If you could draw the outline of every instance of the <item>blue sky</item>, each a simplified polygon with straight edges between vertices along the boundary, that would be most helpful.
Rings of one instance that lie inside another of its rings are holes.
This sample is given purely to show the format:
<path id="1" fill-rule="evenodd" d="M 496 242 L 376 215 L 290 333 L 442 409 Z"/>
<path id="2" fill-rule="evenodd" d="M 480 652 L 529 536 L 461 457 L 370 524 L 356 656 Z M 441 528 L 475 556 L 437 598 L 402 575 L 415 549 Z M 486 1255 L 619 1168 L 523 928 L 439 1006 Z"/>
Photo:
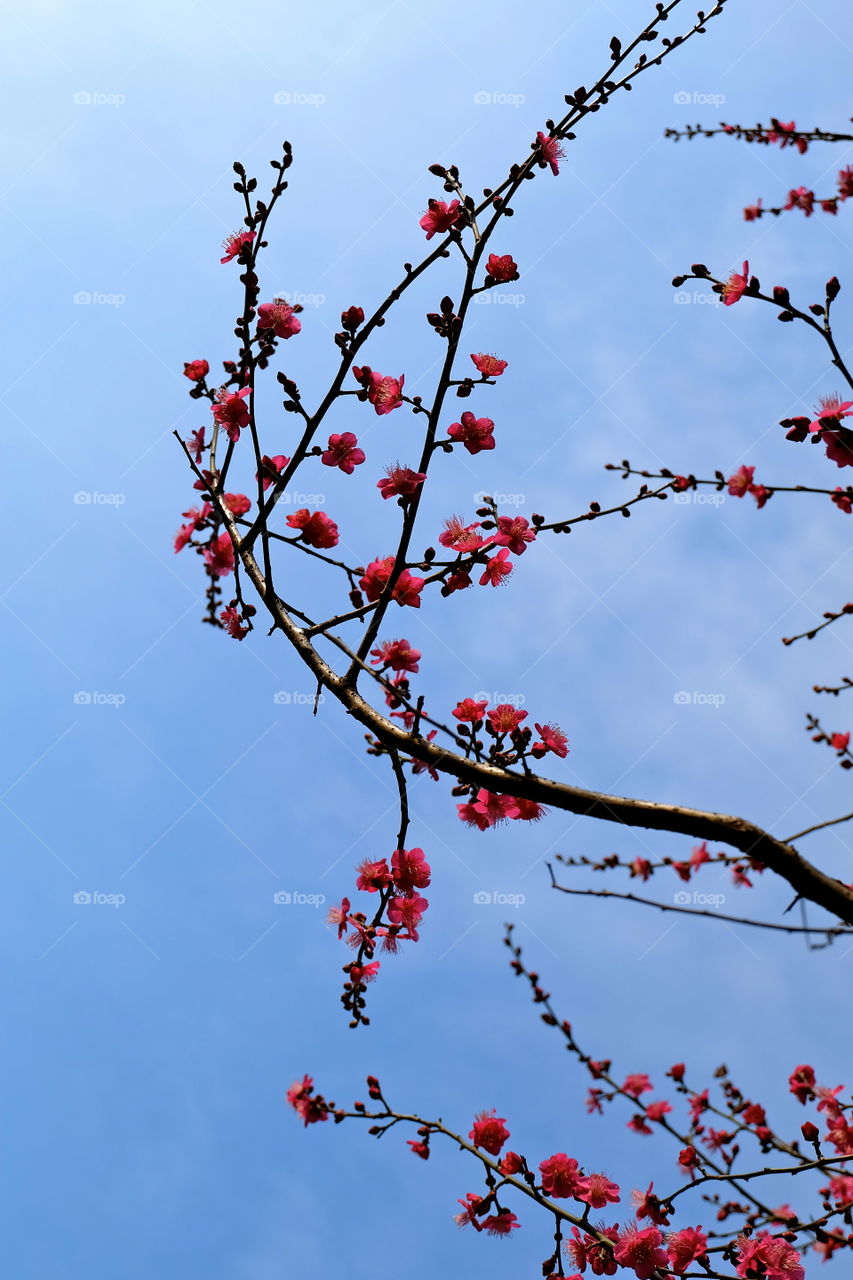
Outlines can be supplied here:
<path id="1" fill-rule="evenodd" d="M 799 1121 L 782 1082 L 796 1062 L 813 1059 L 830 1085 L 846 1079 L 837 1016 L 850 976 L 850 948 L 809 955 L 796 940 L 565 900 L 547 890 L 548 856 L 685 852 L 685 842 L 553 816 L 531 832 L 472 833 L 459 825 L 447 786 L 418 780 L 412 833 L 435 867 L 422 943 L 383 969 L 370 1029 L 349 1033 L 337 1001 L 342 956 L 317 907 L 274 904 L 275 892 L 340 897 L 359 859 L 394 847 L 394 793 L 342 713 L 327 703 L 315 721 L 299 698 L 311 689 L 283 643 L 258 631 L 242 646 L 205 627 L 195 561 L 171 555 L 171 537 L 193 493 L 173 438 L 203 422 L 180 374 L 183 360 L 229 358 L 237 272 L 218 265 L 220 240 L 240 222 L 230 163 L 239 157 L 263 182 L 285 136 L 296 154 L 266 260 L 265 292 L 312 295 L 284 365 L 312 401 L 335 366 L 334 329 L 341 306 L 375 304 L 424 245 L 416 221 L 437 187 L 426 166 L 455 161 L 472 190 L 494 182 L 575 86 L 596 74 L 612 34 L 627 36 L 646 19 L 640 0 L 494 8 L 486 3 L 290 6 L 34 3 L 4 15 L 2 176 L 6 439 L 3 807 L 6 1134 L 4 1264 L 19 1280 L 228 1274 L 237 1280 L 374 1275 L 377 1249 L 411 1280 L 451 1267 L 473 1276 L 533 1274 L 548 1245 L 532 1219 L 510 1244 L 466 1238 L 451 1223 L 455 1199 L 477 1184 L 461 1157 L 440 1148 L 426 1167 L 394 1137 L 377 1144 L 356 1127 L 303 1133 L 281 1102 L 286 1085 L 306 1069 L 338 1101 L 360 1096 L 365 1073 L 380 1074 L 392 1100 L 465 1128 L 484 1105 L 509 1117 L 514 1147 L 540 1159 L 560 1149 L 630 1185 L 674 1180 L 671 1151 L 583 1113 L 584 1084 L 509 978 L 500 941 L 504 909 L 474 904 L 475 892 L 522 894 L 517 933 L 584 1043 L 657 1081 L 680 1058 L 700 1077 L 725 1060 L 746 1092 L 762 1092 L 780 1123 Z M 495 419 L 500 447 L 474 467 L 454 460 L 424 508 L 428 528 L 490 489 L 555 519 L 626 491 L 601 465 L 621 459 L 703 473 L 751 462 L 769 483 L 836 483 L 821 451 L 786 445 L 776 422 L 836 388 L 818 346 L 759 307 L 674 304 L 671 277 L 699 259 L 722 275 L 741 263 L 808 302 L 849 265 L 850 218 L 742 222 L 742 205 L 800 184 L 829 189 L 851 150 L 815 148 L 805 157 L 721 143 L 665 143 L 665 126 L 719 118 L 845 126 L 853 18 L 844 4 L 734 0 L 710 31 L 584 127 L 559 178 L 531 183 L 496 247 L 520 262 L 519 303 L 476 307 L 470 346 L 510 360 L 507 377 L 476 405 Z M 850 634 L 836 626 L 808 647 L 778 641 L 849 597 L 849 527 L 827 501 L 778 497 L 759 514 L 751 501 L 660 506 L 532 548 L 509 586 L 430 604 L 393 622 L 424 654 L 422 687 L 436 709 L 478 690 L 509 692 L 568 731 L 573 753 L 554 775 L 584 785 L 744 814 L 782 835 L 849 809 L 848 778 L 802 731 L 811 688 L 849 673 Z M 395 518 L 371 488 L 387 461 L 414 461 L 410 422 L 362 412 L 356 426 L 370 454 L 364 477 L 313 476 L 356 560 L 390 550 Z M 425 283 L 370 350 L 373 366 L 426 386 L 437 348 L 421 317 L 454 282 L 450 268 Z M 839 875 L 848 866 L 845 828 L 811 839 L 809 851 Z M 749 900 L 723 884 L 731 905 L 774 914 L 786 896 L 768 883 Z M 269 388 L 270 439 L 285 453 L 289 429 Z M 296 566 L 293 591 L 335 599 Z M 678 690 L 724 696 L 722 705 L 675 703 Z M 849 727 L 836 703 L 819 707 L 832 729 Z M 80 892 L 124 901 L 74 903 Z"/>

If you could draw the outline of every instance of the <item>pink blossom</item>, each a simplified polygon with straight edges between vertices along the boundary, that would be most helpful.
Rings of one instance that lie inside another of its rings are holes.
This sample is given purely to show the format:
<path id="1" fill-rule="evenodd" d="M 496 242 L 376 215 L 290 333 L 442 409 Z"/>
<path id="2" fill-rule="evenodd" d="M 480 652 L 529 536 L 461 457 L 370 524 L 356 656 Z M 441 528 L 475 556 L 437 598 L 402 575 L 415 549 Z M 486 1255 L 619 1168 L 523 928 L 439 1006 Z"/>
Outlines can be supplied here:
<path id="1" fill-rule="evenodd" d="M 816 1080 L 813 1068 L 808 1065 L 801 1065 L 796 1068 L 789 1078 L 789 1090 L 798 1100 L 803 1105 L 814 1096 Z"/>
<path id="2" fill-rule="evenodd" d="M 205 436 L 206 428 L 202 427 L 192 432 L 190 438 L 185 442 L 189 452 L 197 464 L 200 463 L 203 453 L 206 447 L 205 440 Z"/>
<path id="3" fill-rule="evenodd" d="M 749 263 L 745 259 L 741 273 L 732 272 L 722 287 L 721 295 L 724 305 L 729 306 L 737 302 L 744 295 L 749 283 Z"/>
<path id="4" fill-rule="evenodd" d="M 360 586 L 371 603 L 378 600 L 390 578 L 394 563 L 394 556 L 389 556 L 382 559 L 377 559 L 370 563 L 359 581 Z M 425 583 L 424 579 L 413 575 L 406 569 L 399 575 L 391 597 L 400 605 L 406 605 L 416 608 L 420 607 L 420 594 Z"/>
<path id="5" fill-rule="evenodd" d="M 212 576 L 217 577 L 222 577 L 234 571 L 235 565 L 235 558 L 234 549 L 230 535 L 224 532 L 204 550 L 203 558 Z"/>
<path id="6" fill-rule="evenodd" d="M 500 516 L 497 521 L 498 532 L 494 535 L 493 540 L 495 545 L 508 547 L 513 554 L 520 555 L 526 550 L 526 545 L 536 539 L 536 531 L 531 528 L 527 519 L 519 516 L 514 517 Z"/>
<path id="7" fill-rule="evenodd" d="M 471 354 L 470 357 L 478 371 L 483 377 L 490 378 L 494 378 L 502 375 L 509 363 L 490 354 L 478 353 L 480 354 Z"/>
<path id="8" fill-rule="evenodd" d="M 301 323 L 296 314 L 294 308 L 282 299 L 275 299 L 273 303 L 261 304 L 258 309 L 258 316 L 257 327 L 259 331 L 272 330 L 276 336 L 282 339 L 287 339 L 301 332 Z"/>
<path id="9" fill-rule="evenodd" d="M 265 455 L 261 459 L 262 465 L 262 487 L 265 492 L 275 481 L 273 477 L 270 473 L 280 476 L 288 465 L 290 459 L 283 455 L 276 455 L 272 457 Z M 256 472 L 255 478 L 257 481 L 258 477 Z"/>
<path id="10" fill-rule="evenodd" d="M 853 411 L 853 401 L 843 401 L 836 392 L 826 396 L 820 397 L 818 405 L 815 411 L 815 418 L 809 425 L 810 433 L 816 433 L 827 427 L 838 427 L 844 417 L 850 416 Z"/>
<path id="11" fill-rule="evenodd" d="M 582 1188 L 575 1197 L 593 1208 L 598 1209 L 604 1208 L 608 1203 L 620 1203 L 620 1191 L 619 1186 L 610 1180 L 603 1174 L 591 1174 L 581 1179 Z"/>
<path id="12" fill-rule="evenodd" d="M 831 500 L 843 513 L 850 514 L 853 510 L 853 500 L 847 491 L 838 486 L 831 496 Z"/>
<path id="13" fill-rule="evenodd" d="M 346 474 L 351 475 L 355 467 L 365 461 L 365 455 L 362 449 L 358 447 L 357 437 L 352 432 L 346 432 L 339 434 L 333 434 L 329 436 L 327 449 L 321 454 L 321 462 L 325 465 L 332 467 L 337 467 Z"/>
<path id="14" fill-rule="evenodd" d="M 327 514 L 321 511 L 311 512 L 306 508 L 302 508 L 286 516 L 286 524 L 291 528 L 301 530 L 301 541 L 318 549 L 328 549 L 337 545 L 339 540 L 338 526 Z"/>
<path id="15" fill-rule="evenodd" d="M 738 1255 L 737 1276 L 744 1277 L 755 1275 L 761 1267 L 760 1273 L 768 1280 L 805 1280 L 805 1273 L 799 1253 L 784 1239 L 771 1237 L 767 1232 L 759 1232 L 748 1238 L 744 1236 L 738 1237 Z"/>
<path id="16" fill-rule="evenodd" d="M 650 1280 L 658 1268 L 665 1269 L 667 1265 L 667 1258 L 661 1247 L 662 1239 L 660 1231 L 654 1226 L 640 1230 L 629 1226 L 620 1236 L 614 1251 L 614 1259 L 623 1266 L 632 1267 L 638 1280 Z"/>
<path id="17" fill-rule="evenodd" d="M 510 1136 L 510 1132 L 506 1127 L 505 1119 L 496 1117 L 496 1112 L 494 1108 L 490 1111 L 484 1111 L 478 1114 L 475 1118 L 473 1126 L 468 1136 L 475 1147 L 483 1149 L 494 1156 L 499 1154 L 503 1146 Z"/>
<path id="18" fill-rule="evenodd" d="M 534 754 L 543 754 L 547 751 L 551 751 L 561 758 L 566 758 L 569 749 L 566 736 L 560 728 L 554 724 L 541 725 L 536 722 L 535 727 L 540 736 L 541 741 L 534 744 L 531 749 Z"/>
<path id="19" fill-rule="evenodd" d="M 462 553 L 474 551 L 490 542 L 474 532 L 480 526 L 478 521 L 469 525 L 464 525 L 461 517 L 454 515 L 444 521 L 444 529 L 438 538 L 439 543 L 443 546 Z"/>
<path id="20" fill-rule="evenodd" d="M 507 703 L 502 703 L 489 710 L 488 715 L 489 724 L 497 733 L 510 733 L 517 729 L 521 723 L 528 715 L 527 711 L 519 710 Z"/>
<path id="21" fill-rule="evenodd" d="M 507 283 L 517 278 L 518 274 L 517 264 L 509 254 L 503 255 L 489 254 L 486 266 L 487 275 L 494 281 L 500 283 Z"/>
<path id="22" fill-rule="evenodd" d="M 313 1097 L 313 1078 L 305 1074 L 302 1081 L 294 1082 L 287 1091 L 287 1101 L 302 1117 L 306 1127 L 311 1123 L 326 1121 L 328 1117 L 328 1113 L 324 1103 L 320 1100 Z"/>
<path id="23" fill-rule="evenodd" d="M 236 518 L 246 514 L 251 507 L 251 501 L 246 495 L 242 494 L 224 493 L 221 498 L 228 509 Z"/>
<path id="24" fill-rule="evenodd" d="M 453 710 L 452 715 L 459 721 L 473 723 L 483 719 L 488 700 L 477 700 L 467 697 L 461 700 Z"/>
<path id="25" fill-rule="evenodd" d="M 372 665 L 380 665 L 387 666 L 395 672 L 408 672 L 415 673 L 419 671 L 420 652 L 412 648 L 408 640 L 400 639 L 384 642 L 375 649 L 371 650 Z"/>
<path id="26" fill-rule="evenodd" d="M 749 491 L 750 487 L 753 483 L 753 478 L 755 467 L 742 465 L 728 480 L 728 491 L 730 495 L 742 498 Z"/>
<path id="27" fill-rule="evenodd" d="M 408 497 L 413 495 L 427 477 L 425 473 L 417 473 L 408 468 L 397 465 L 386 467 L 386 477 L 376 482 L 384 500 L 396 496 Z"/>
<path id="28" fill-rule="evenodd" d="M 479 581 L 482 586 L 489 584 L 493 587 L 498 587 L 513 571 L 513 567 L 508 561 L 509 549 L 505 547 L 493 557 L 487 561 L 482 575 Z"/>
<path id="29" fill-rule="evenodd" d="M 256 234 L 254 231 L 242 230 L 229 235 L 223 242 L 222 246 L 225 250 L 225 255 L 219 260 L 223 264 L 228 263 L 240 254 L 243 248 L 254 240 Z"/>
<path id="30" fill-rule="evenodd" d="M 633 1098 L 638 1099 L 643 1092 L 651 1091 L 653 1087 L 652 1083 L 649 1077 L 646 1073 L 635 1073 L 627 1076 L 622 1086 L 623 1091 Z"/>
<path id="31" fill-rule="evenodd" d="M 759 198 L 755 205 L 744 207 L 743 213 L 745 221 L 753 221 L 759 219 L 762 215 L 762 200 Z"/>
<path id="32" fill-rule="evenodd" d="M 357 867 L 356 889 L 367 892 L 376 892 L 389 886 L 392 882 L 387 860 L 385 858 L 373 861 L 366 859 Z"/>
<path id="33" fill-rule="evenodd" d="M 241 617 L 236 608 L 232 607 L 227 607 L 220 613 L 220 619 L 226 632 L 232 637 L 238 640 L 242 640 L 249 632 L 249 628 L 243 626 Z"/>
<path id="34" fill-rule="evenodd" d="M 340 905 L 330 908 L 327 919 L 329 923 L 337 925 L 339 941 L 346 934 L 349 924 L 349 913 L 351 905 L 350 900 L 344 896 Z"/>
<path id="35" fill-rule="evenodd" d="M 423 850 L 419 848 L 413 848 L 409 850 L 397 850 L 392 854 L 391 873 L 394 883 L 398 889 L 405 893 L 410 894 L 416 890 L 428 887 L 431 881 L 431 868 L 425 857 Z"/>
<path id="36" fill-rule="evenodd" d="M 692 1262 L 697 1262 L 705 1256 L 707 1249 L 707 1237 L 699 1227 L 694 1228 L 690 1227 L 674 1232 L 667 1237 L 667 1255 L 670 1267 L 679 1275 L 683 1274 Z"/>
<path id="37" fill-rule="evenodd" d="M 564 1153 L 557 1153 L 539 1164 L 544 1194 L 553 1198 L 577 1198 L 584 1189 L 584 1182 L 577 1160 L 569 1157 Z"/>
<path id="38" fill-rule="evenodd" d="M 827 458 L 836 463 L 838 467 L 853 466 L 853 432 L 842 428 L 837 431 L 825 431 L 822 438 L 825 445 Z"/>
<path id="39" fill-rule="evenodd" d="M 482 1223 L 482 1229 L 492 1236 L 508 1236 L 512 1230 L 520 1228 L 520 1224 L 513 1212 L 503 1211 L 495 1215 L 491 1215 L 485 1218 Z"/>
<path id="40" fill-rule="evenodd" d="M 555 176 L 559 173 L 559 166 L 558 161 L 564 157 L 565 153 L 560 140 L 555 137 L 551 137 L 540 131 L 537 134 L 538 150 L 543 166 L 547 165 Z"/>
<path id="41" fill-rule="evenodd" d="M 461 422 L 452 424 L 448 429 L 448 435 L 454 440 L 463 444 L 466 450 L 473 455 L 485 450 L 492 450 L 496 446 L 493 435 L 494 427 L 494 421 L 488 418 L 476 418 L 473 412 L 467 411 L 461 415 Z"/>
<path id="42" fill-rule="evenodd" d="M 790 190 L 786 204 L 783 206 L 785 210 L 790 210 L 796 208 L 802 209 L 806 217 L 810 217 L 813 211 L 815 196 L 814 192 L 803 185 L 797 188 Z"/>
<path id="43" fill-rule="evenodd" d="M 217 401 L 210 407 L 216 421 L 225 431 L 232 443 L 238 441 L 241 429 L 248 427 L 250 422 L 250 412 L 244 398 L 251 394 L 250 387 L 245 387 L 237 392 L 232 392 L 225 388 L 221 388 L 217 395 Z"/>
<path id="44" fill-rule="evenodd" d="M 378 416 L 386 415 L 403 404 L 402 390 L 405 382 L 404 374 L 397 378 L 382 375 L 375 372 L 367 366 L 361 367 L 353 366 L 353 374 L 367 392 L 367 399 L 373 406 Z"/>
<path id="45" fill-rule="evenodd" d="M 209 371 L 209 365 L 207 361 L 203 359 L 199 359 L 185 363 L 183 372 L 185 377 L 192 381 L 200 381 L 204 379 Z"/>
<path id="46" fill-rule="evenodd" d="M 459 199 L 455 199 L 449 203 L 441 200 L 429 199 L 428 208 L 419 221 L 419 225 L 426 233 L 426 239 L 431 240 L 435 234 L 442 234 L 450 229 L 461 218 L 461 208 Z"/>
<path id="47" fill-rule="evenodd" d="M 416 894 L 393 897 L 387 907 L 388 920 L 393 924 L 404 927 L 407 931 L 410 940 L 417 942 L 419 938 L 417 927 L 429 905 L 426 899 Z"/>

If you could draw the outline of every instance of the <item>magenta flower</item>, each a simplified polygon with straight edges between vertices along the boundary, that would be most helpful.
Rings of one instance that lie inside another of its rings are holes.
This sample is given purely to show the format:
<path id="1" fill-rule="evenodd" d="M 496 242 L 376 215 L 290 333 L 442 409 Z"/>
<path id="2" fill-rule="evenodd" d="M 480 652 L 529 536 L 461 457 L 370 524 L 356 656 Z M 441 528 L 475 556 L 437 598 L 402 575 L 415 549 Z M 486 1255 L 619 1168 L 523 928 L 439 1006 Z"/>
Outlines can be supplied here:
<path id="1" fill-rule="evenodd" d="M 540 131 L 537 133 L 538 153 L 542 167 L 548 166 L 555 177 L 559 172 L 559 166 L 558 161 L 564 157 L 565 153 L 560 140 L 555 137 L 551 137 Z"/>
<path id="2" fill-rule="evenodd" d="M 321 455 L 321 462 L 326 466 L 337 467 L 346 474 L 351 475 L 356 465 L 362 464 L 365 460 L 365 455 L 362 449 L 358 447 L 357 437 L 351 432 L 330 435 L 327 448 Z"/>
<path id="3" fill-rule="evenodd" d="M 301 331 L 301 324 L 292 306 L 282 299 L 275 299 L 273 303 L 262 304 L 258 309 L 258 319 L 257 326 L 259 331 L 272 329 L 277 337 L 287 339 Z"/>
<path id="4" fill-rule="evenodd" d="M 476 354 L 471 354 L 470 358 L 481 375 L 488 378 L 494 378 L 502 375 L 507 367 L 508 362 L 490 354 L 480 353 Z"/>
<path id="5" fill-rule="evenodd" d="M 449 203 L 441 200 L 429 199 L 428 208 L 418 223 L 426 233 L 426 239 L 430 240 L 435 234 L 442 234 L 450 229 L 461 217 L 460 201 L 456 199 Z"/>
<path id="6" fill-rule="evenodd" d="M 223 243 L 222 247 L 225 249 L 225 255 L 219 260 L 223 264 L 229 262 L 240 255 L 244 247 L 252 242 L 255 238 L 256 233 L 253 231 L 239 231 L 228 236 Z"/>
<path id="7" fill-rule="evenodd" d="M 743 295 L 749 285 L 749 263 L 745 259 L 741 273 L 732 272 L 722 287 L 721 295 L 724 305 L 729 306 L 737 302 Z"/>
<path id="8" fill-rule="evenodd" d="M 493 435 L 494 425 L 493 420 L 486 418 L 477 419 L 472 412 L 466 411 L 461 416 L 461 422 L 452 424 L 448 429 L 448 435 L 454 440 L 463 444 L 468 453 L 474 455 L 481 451 L 494 449 L 495 443 Z"/>
<path id="9" fill-rule="evenodd" d="M 416 473 L 410 469 L 397 464 L 386 469 L 387 474 L 385 478 L 378 480 L 377 485 L 384 500 L 396 496 L 410 497 L 414 494 L 426 478 L 426 473 Z"/>
<path id="10" fill-rule="evenodd" d="M 286 522 L 289 527 L 301 531 L 301 540 L 318 549 L 328 549 L 337 545 L 339 540 L 338 526 L 327 514 L 321 511 L 310 512 L 306 507 L 289 514 L 286 518 Z"/>

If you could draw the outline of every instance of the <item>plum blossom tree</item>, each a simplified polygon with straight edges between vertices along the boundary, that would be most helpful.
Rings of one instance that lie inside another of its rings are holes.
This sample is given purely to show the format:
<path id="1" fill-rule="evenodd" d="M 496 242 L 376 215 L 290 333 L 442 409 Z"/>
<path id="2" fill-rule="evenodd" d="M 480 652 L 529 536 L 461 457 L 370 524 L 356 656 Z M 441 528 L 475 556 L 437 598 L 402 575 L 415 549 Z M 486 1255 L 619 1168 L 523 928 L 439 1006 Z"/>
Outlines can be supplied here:
<path id="1" fill-rule="evenodd" d="M 352 1027 L 368 1024 L 367 993 L 385 961 L 427 930 L 432 872 L 426 851 L 409 843 L 411 778 L 421 775 L 449 787 L 461 823 L 481 834 L 503 823 L 537 823 L 551 807 L 605 822 L 675 833 L 690 841 L 681 860 L 559 858 L 566 871 L 582 866 L 639 882 L 691 883 L 711 866 L 729 869 L 736 884 L 752 888 L 764 876 L 781 877 L 797 900 L 823 912 L 820 922 L 730 916 L 638 892 L 563 884 L 550 866 L 551 887 L 562 894 L 609 896 L 654 908 L 805 935 L 810 946 L 824 946 L 853 931 L 853 889 L 806 858 L 798 845 L 810 832 L 853 818 L 850 814 L 783 837 L 742 818 L 683 805 L 595 792 L 550 777 L 570 750 L 568 734 L 547 716 L 467 694 L 445 710 L 430 706 L 418 683 L 423 657 L 394 623 L 398 610 L 419 609 L 425 592 L 451 601 L 456 592 L 497 589 L 524 566 L 539 540 L 691 490 L 709 486 L 764 507 L 775 495 L 799 493 L 851 515 L 853 486 L 777 486 L 747 465 L 708 477 L 608 463 L 607 468 L 639 483 L 628 497 L 571 514 L 511 516 L 490 497 L 474 512 L 448 514 L 441 529 L 421 533 L 420 502 L 441 464 L 499 448 L 506 428 L 484 412 L 486 391 L 500 386 L 512 362 L 491 352 L 469 352 L 463 336 L 475 298 L 523 272 L 502 238 L 515 201 L 540 174 L 558 177 L 567 147 L 594 116 L 723 12 L 724 0 L 666 36 L 683 0 L 669 0 L 629 44 L 613 38 L 602 74 L 565 96 L 565 111 L 538 131 L 527 154 L 478 197 L 470 193 L 453 163 L 429 166 L 438 188 L 419 221 L 427 249 L 371 311 L 353 303 L 342 307 L 335 369 L 320 403 L 310 408 L 291 373 L 276 371 L 290 428 L 285 445 L 260 419 L 256 395 L 259 380 L 302 329 L 301 307 L 264 295 L 259 270 L 273 211 L 286 190 L 293 149 L 285 142 L 269 198 L 257 196 L 258 180 L 234 164 L 244 226 L 226 240 L 221 263 L 239 269 L 243 303 L 236 327 L 237 349 L 214 386 L 206 358 L 184 365 L 192 398 L 205 402 L 210 419 L 180 442 L 201 504 L 185 510 L 174 548 L 195 550 L 207 577 L 207 622 L 241 643 L 259 629 L 259 608 L 307 667 L 320 693 L 329 694 L 366 732 L 368 753 L 391 768 L 399 800 L 399 822 L 386 847 L 361 863 L 329 917 L 352 957 L 345 962 L 342 1001 Z M 288 1090 L 288 1100 L 305 1124 L 365 1120 L 374 1136 L 409 1127 L 411 1154 L 428 1161 L 432 1142 L 447 1139 L 468 1155 L 481 1184 L 458 1198 L 457 1223 L 478 1233 L 509 1239 L 521 1226 L 514 1209 L 531 1202 L 549 1223 L 554 1244 L 543 1264 L 544 1276 L 633 1274 L 643 1280 L 677 1276 L 802 1278 L 805 1256 L 829 1257 L 853 1245 L 853 1117 L 842 1086 L 823 1085 L 810 1064 L 793 1065 L 788 1088 L 808 1112 L 798 1135 L 774 1128 L 763 1104 L 743 1095 L 724 1066 L 711 1084 L 691 1080 L 683 1063 L 672 1065 L 661 1094 L 646 1074 L 589 1054 L 525 960 L 510 928 L 505 939 L 513 972 L 528 984 L 538 1013 L 589 1077 L 588 1111 L 627 1107 L 629 1131 L 642 1137 L 659 1131 L 674 1142 L 677 1185 L 630 1193 L 575 1154 L 508 1151 L 509 1121 L 489 1109 L 474 1117 L 469 1133 L 391 1106 L 375 1076 L 367 1079 L 367 1101 L 339 1108 L 306 1076 Z M 821 444 L 834 467 L 853 466 L 853 379 L 833 330 L 832 308 L 842 287 L 833 276 L 820 303 L 798 304 L 783 285 L 766 292 L 745 260 L 740 269 L 719 277 L 699 263 L 673 281 L 699 280 L 728 306 L 763 303 L 824 347 L 847 392 L 827 390 L 815 405 L 785 405 L 782 424 L 789 442 Z M 395 546 L 365 549 L 362 564 L 333 555 L 341 540 L 335 514 L 304 507 L 280 519 L 279 503 L 296 474 L 332 467 L 346 477 L 369 466 L 378 502 L 393 501 L 399 512 Z M 459 286 L 425 316 L 444 352 L 432 387 L 366 365 L 363 350 L 413 284 L 446 258 L 459 268 Z M 376 464 L 359 442 L 360 421 L 400 410 L 421 427 L 420 452 Z M 767 126 L 667 131 L 672 137 L 724 134 L 753 143 L 808 150 L 810 144 L 848 138 L 773 121 Z M 310 557 L 326 602 L 319 609 L 281 595 L 279 566 L 295 552 Z M 851 768 L 850 733 L 826 729 L 811 715 L 808 730 Z M 784 643 L 812 637 L 853 612 L 846 603 Z M 780 1180 L 801 1174 L 802 1208 L 779 1202 Z M 839 175 L 839 194 L 816 203 L 833 214 L 853 191 L 850 170 Z M 813 212 L 815 196 L 802 187 L 784 207 Z M 814 687 L 835 696 L 853 686 L 846 676 L 840 685 Z M 346 430 L 330 430 L 335 412 L 344 410 Z M 473 399 L 475 409 L 453 410 L 452 401 Z M 750 220 L 768 213 L 759 203 L 745 214 Z"/>

